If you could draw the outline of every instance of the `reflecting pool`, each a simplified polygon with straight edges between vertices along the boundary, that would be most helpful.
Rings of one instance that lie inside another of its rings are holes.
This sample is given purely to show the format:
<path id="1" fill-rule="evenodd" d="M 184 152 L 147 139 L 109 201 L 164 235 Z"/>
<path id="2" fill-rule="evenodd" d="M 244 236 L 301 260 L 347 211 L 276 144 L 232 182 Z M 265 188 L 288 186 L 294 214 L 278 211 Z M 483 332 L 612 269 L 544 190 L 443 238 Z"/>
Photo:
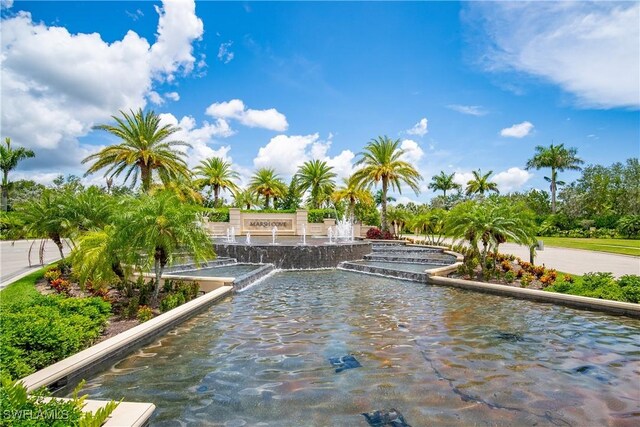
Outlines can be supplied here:
<path id="1" fill-rule="evenodd" d="M 640 421 L 640 320 L 586 311 L 337 270 L 279 272 L 242 293 L 221 302 L 88 381 L 85 390 L 92 398 L 153 402 L 158 406 L 151 425 L 282 426 L 368 426 L 361 413 L 396 408 L 412 426 L 447 425 L 545 426 L 638 425 Z M 353 369 L 336 369 L 336 363 L 346 363 Z"/>

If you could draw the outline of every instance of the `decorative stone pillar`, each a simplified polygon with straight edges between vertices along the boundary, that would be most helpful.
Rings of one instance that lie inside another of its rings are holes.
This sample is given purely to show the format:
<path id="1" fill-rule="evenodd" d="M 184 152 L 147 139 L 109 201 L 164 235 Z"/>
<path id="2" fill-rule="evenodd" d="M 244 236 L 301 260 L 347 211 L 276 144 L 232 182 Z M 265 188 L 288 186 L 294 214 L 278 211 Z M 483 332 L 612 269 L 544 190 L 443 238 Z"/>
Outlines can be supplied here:
<path id="1" fill-rule="evenodd" d="M 308 223 L 308 211 L 304 209 L 297 209 L 296 212 L 295 225 L 296 235 L 300 236 L 303 235 L 303 227 L 306 228 L 307 235 L 311 235 Z"/>
<path id="2" fill-rule="evenodd" d="M 240 208 L 229 208 L 229 228 L 233 227 L 236 236 L 242 234 L 242 214 Z"/>

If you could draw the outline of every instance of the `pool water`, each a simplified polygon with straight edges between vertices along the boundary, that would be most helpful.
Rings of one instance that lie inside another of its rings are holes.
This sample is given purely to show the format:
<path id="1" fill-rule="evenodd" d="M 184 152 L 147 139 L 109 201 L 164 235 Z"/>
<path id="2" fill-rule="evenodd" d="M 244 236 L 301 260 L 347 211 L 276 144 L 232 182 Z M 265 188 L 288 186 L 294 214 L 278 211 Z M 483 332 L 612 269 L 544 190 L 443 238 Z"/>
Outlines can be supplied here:
<path id="1" fill-rule="evenodd" d="M 419 273 L 424 273 L 428 269 L 439 268 L 443 266 L 440 264 L 431 264 L 409 263 L 394 262 L 376 261 L 354 261 L 350 263 L 377 267 L 395 270 L 399 271 L 403 271 Z"/>
<path id="2" fill-rule="evenodd" d="M 336 270 L 279 272 L 244 292 L 215 305 L 87 382 L 84 390 L 93 398 L 153 402 L 157 408 L 151 425 L 284 426 L 368 426 L 362 413 L 393 408 L 401 412 L 408 424 L 415 426 L 442 425 L 555 426 L 630 425 L 640 424 L 640 320 L 405 281 Z M 336 372 L 335 359 L 350 355 L 362 366 Z"/>
<path id="3" fill-rule="evenodd" d="M 224 266 L 204 268 L 193 270 L 169 273 L 173 275 L 183 275 L 206 277 L 237 277 L 248 273 L 261 267 L 260 265 L 254 264 L 233 264 Z"/>

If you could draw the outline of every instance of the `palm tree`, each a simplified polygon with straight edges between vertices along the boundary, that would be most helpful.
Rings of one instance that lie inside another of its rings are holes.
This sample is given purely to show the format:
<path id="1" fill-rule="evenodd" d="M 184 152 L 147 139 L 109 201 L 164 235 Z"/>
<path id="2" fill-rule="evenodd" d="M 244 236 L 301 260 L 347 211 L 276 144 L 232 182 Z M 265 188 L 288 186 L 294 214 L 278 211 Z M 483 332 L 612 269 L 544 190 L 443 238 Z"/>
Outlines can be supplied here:
<path id="1" fill-rule="evenodd" d="M 244 208 L 249 211 L 252 207 L 257 205 L 258 203 L 257 193 L 249 190 L 243 190 L 239 189 L 233 193 L 234 203 L 235 207 Z"/>
<path id="2" fill-rule="evenodd" d="M 8 175 L 11 170 L 15 169 L 20 161 L 29 158 L 35 157 L 35 154 L 32 150 L 21 147 L 14 149 L 11 148 L 11 139 L 7 137 L 5 140 L 5 145 L 0 145 L 0 169 L 2 169 L 3 175 L 2 179 L 1 200 L 1 210 L 5 213 L 8 209 L 8 195 L 10 183 L 8 180 Z"/>
<path id="3" fill-rule="evenodd" d="M 412 220 L 412 216 L 407 210 L 393 206 L 388 208 L 387 219 L 393 228 L 393 234 L 397 236 L 402 236 L 405 225 Z"/>
<path id="4" fill-rule="evenodd" d="M 64 259 L 63 246 L 62 238 L 69 237 L 72 227 L 69 218 L 69 210 L 65 204 L 69 199 L 62 196 L 49 189 L 45 189 L 40 198 L 29 201 L 20 207 L 19 211 L 24 222 L 26 231 L 31 234 L 40 238 L 49 238 L 55 243 L 59 250 L 61 258 Z"/>
<path id="5" fill-rule="evenodd" d="M 176 194 L 169 191 L 156 193 L 152 196 L 146 195 L 130 200 L 117 221 L 117 241 L 127 241 L 131 253 L 144 253 L 149 261 L 153 260 L 155 279 L 154 299 L 158 297 L 160 280 L 166 265 L 171 263 L 178 252 L 183 256 L 189 256 L 197 263 L 215 257 L 211 242 L 204 229 L 196 225 L 198 221 L 198 214 L 203 213 L 203 208 L 187 203 L 181 203 Z M 144 263 L 138 260 L 137 264 Z"/>
<path id="6" fill-rule="evenodd" d="M 281 197 L 285 195 L 287 191 L 287 187 L 275 172 L 274 168 L 261 168 L 254 173 L 249 184 L 249 189 L 265 198 L 264 208 L 268 209 L 270 205 L 270 201 L 271 197 Z"/>
<path id="7" fill-rule="evenodd" d="M 181 202 L 186 202 L 199 204 L 203 204 L 203 195 L 199 192 L 197 184 L 191 180 L 185 177 L 176 177 L 176 179 L 167 182 L 163 184 L 154 184 L 150 189 L 149 194 L 153 195 L 159 192 L 170 191 L 174 193 Z"/>
<path id="8" fill-rule="evenodd" d="M 78 277 L 80 283 L 84 285 L 88 281 L 109 281 L 116 276 L 121 282 L 125 283 L 128 276 L 124 269 L 128 266 L 122 262 L 126 260 L 129 252 L 129 244 L 128 239 L 124 241 L 118 241 L 117 229 L 115 225 L 110 224 L 101 229 L 89 231 L 80 236 L 77 247 L 72 252 L 70 256 L 74 274 Z"/>
<path id="9" fill-rule="evenodd" d="M 343 200 L 348 200 L 348 217 L 353 219 L 355 210 L 356 203 L 369 204 L 373 203 L 373 199 L 370 191 L 363 187 L 362 183 L 360 182 L 352 175 L 347 179 L 343 179 L 343 186 L 335 190 L 332 196 L 333 200 L 337 203 Z"/>
<path id="10" fill-rule="evenodd" d="M 542 168 L 551 168 L 551 177 L 543 177 L 550 183 L 550 187 L 552 199 L 552 213 L 556 213 L 556 194 L 558 185 L 562 185 L 565 183 L 557 180 L 557 173 L 566 169 L 573 170 L 581 170 L 580 165 L 584 163 L 581 159 L 577 157 L 577 148 L 565 148 L 564 144 L 556 145 L 551 144 L 550 147 L 536 146 L 535 148 L 536 152 L 533 158 L 529 159 L 526 165 L 526 169 L 534 168 L 538 170 Z"/>
<path id="11" fill-rule="evenodd" d="M 490 171 L 483 175 L 480 169 L 472 172 L 475 177 L 467 182 L 466 193 L 469 197 L 474 194 L 479 194 L 482 198 L 486 192 L 495 191 L 493 192 L 499 193 L 498 188 L 496 183 L 489 181 L 492 171 Z"/>
<path id="12" fill-rule="evenodd" d="M 239 179 L 240 175 L 231 168 L 231 164 L 219 157 L 212 157 L 201 161 L 199 165 L 195 168 L 197 175 L 201 177 L 197 182 L 203 187 L 209 186 L 213 190 L 214 200 L 214 206 L 218 208 L 218 203 L 220 190 L 228 189 L 234 192 L 238 191 L 238 187 L 234 181 Z"/>
<path id="13" fill-rule="evenodd" d="M 382 186 L 381 203 L 382 217 L 381 224 L 383 231 L 388 231 L 387 217 L 387 193 L 390 186 L 401 194 L 401 183 L 405 183 L 419 195 L 418 181 L 422 179 L 418 171 L 409 163 L 400 159 L 404 152 L 399 146 L 400 140 L 391 140 L 386 135 L 370 141 L 363 152 L 359 153 L 360 158 L 355 164 L 356 166 L 363 165 L 354 174 L 356 180 L 369 186 L 381 182 Z"/>
<path id="14" fill-rule="evenodd" d="M 459 204 L 450 211 L 447 222 L 447 232 L 453 237 L 468 242 L 473 254 L 478 258 L 481 268 L 483 278 L 487 278 L 487 257 L 490 252 L 497 253 L 499 245 L 509 239 L 515 243 L 530 246 L 535 240 L 536 225 L 532 214 L 524 205 L 512 204 L 506 200 L 488 200 L 480 202 L 470 201 Z"/>
<path id="15" fill-rule="evenodd" d="M 332 171 L 333 167 L 327 165 L 326 161 L 317 160 L 305 161 L 298 169 L 297 173 L 294 175 L 294 179 L 300 191 L 305 192 L 310 190 L 309 204 L 312 209 L 317 209 L 323 200 L 332 193 L 335 187 L 334 179 L 337 175 Z"/>
<path id="16" fill-rule="evenodd" d="M 432 176 L 431 182 L 428 186 L 429 189 L 438 190 L 443 191 L 443 196 L 446 197 L 446 192 L 449 190 L 457 189 L 461 188 L 460 184 L 454 183 L 454 178 L 455 174 L 451 174 L 447 175 L 444 171 L 441 171 L 439 175 Z"/>
<path id="17" fill-rule="evenodd" d="M 182 141 L 166 140 L 180 129 L 170 124 L 161 125 L 159 116 L 152 111 L 145 113 L 140 109 L 136 112 L 130 111 L 130 115 L 120 110 L 122 117 L 111 116 L 118 125 L 98 125 L 93 128 L 104 130 L 118 137 L 123 141 L 119 144 L 108 146 L 100 151 L 85 158 L 82 163 L 95 161 L 86 172 L 85 176 L 107 167 L 105 176 L 116 177 L 125 172 L 125 182 L 132 176 L 132 186 L 136 184 L 139 175 L 141 180 L 143 193 L 149 192 L 153 179 L 153 171 L 157 173 L 161 181 L 165 183 L 178 177 L 190 177 L 190 172 L 183 158 L 185 154 L 175 148 L 182 146 L 191 147 L 188 143 Z"/>
<path id="18" fill-rule="evenodd" d="M 373 199 L 376 206 L 379 207 L 382 205 L 382 190 L 380 189 L 378 190 L 377 190 L 373 196 Z M 389 195 L 388 194 L 386 199 L 388 203 L 397 201 L 395 197 Z"/>

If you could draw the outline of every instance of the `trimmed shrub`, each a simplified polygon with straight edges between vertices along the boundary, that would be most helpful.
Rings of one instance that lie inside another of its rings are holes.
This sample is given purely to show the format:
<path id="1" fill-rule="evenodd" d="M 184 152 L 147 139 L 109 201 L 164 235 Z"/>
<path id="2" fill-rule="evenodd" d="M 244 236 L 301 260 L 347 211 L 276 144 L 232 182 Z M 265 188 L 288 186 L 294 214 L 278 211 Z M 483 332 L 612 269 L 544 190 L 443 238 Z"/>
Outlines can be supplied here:
<path id="1" fill-rule="evenodd" d="M 372 227 L 367 231 L 366 238 L 368 239 L 379 240 L 377 239 L 386 240 L 390 240 L 394 239 L 394 238 L 393 234 L 388 231 L 383 231 L 376 227 Z"/>
<path id="2" fill-rule="evenodd" d="M 625 301 L 633 303 L 640 303 L 640 276 L 636 275 L 625 275 L 620 277 L 617 282 L 621 289 L 622 295 Z"/>
<path id="3" fill-rule="evenodd" d="M 153 318 L 153 313 L 151 309 L 147 306 L 140 306 L 137 312 L 136 316 L 138 320 L 142 323 L 143 323 Z"/>
<path id="4" fill-rule="evenodd" d="M 46 296 L 40 295 L 31 300 L 4 306 L 2 312 L 2 330 L 0 334 L 0 365 L 3 371 L 14 377 L 21 377 L 45 367 L 81 350 L 98 338 L 111 312 L 111 305 L 99 298 L 66 298 L 59 296 Z"/>

